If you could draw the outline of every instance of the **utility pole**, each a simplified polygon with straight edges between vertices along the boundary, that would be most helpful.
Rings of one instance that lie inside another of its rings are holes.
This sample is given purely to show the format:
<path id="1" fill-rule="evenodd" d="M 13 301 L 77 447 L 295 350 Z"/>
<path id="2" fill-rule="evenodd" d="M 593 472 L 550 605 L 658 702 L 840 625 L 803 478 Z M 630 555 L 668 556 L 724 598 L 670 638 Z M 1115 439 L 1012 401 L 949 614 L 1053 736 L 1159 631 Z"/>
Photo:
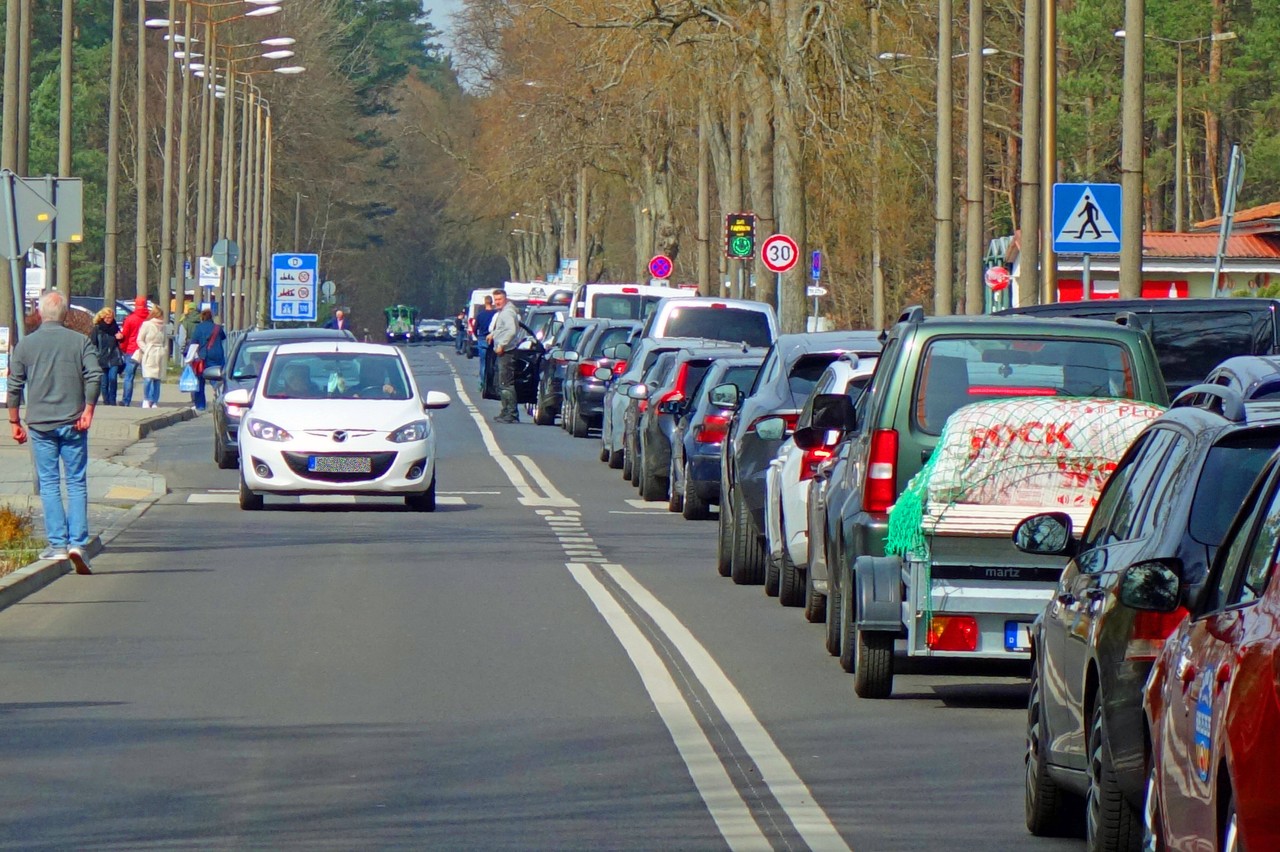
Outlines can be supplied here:
<path id="1" fill-rule="evenodd" d="M 162 174 L 160 275 L 158 285 L 159 301 L 167 316 L 171 311 L 171 286 L 173 271 L 173 219 L 174 129 L 175 87 L 173 54 L 175 46 L 177 6 L 176 0 L 168 0 L 168 21 L 165 45 L 165 101 Z M 179 284 L 174 289 L 182 289 Z M 185 17 L 190 17 L 190 10 Z"/>
<path id="2" fill-rule="evenodd" d="M 575 250 L 578 260 L 578 283 L 587 283 L 588 225 L 589 193 L 587 166 L 579 166 L 577 181 Z"/>
<path id="3" fill-rule="evenodd" d="M 872 113 L 870 211 L 872 318 L 871 328 L 877 330 L 886 328 L 886 296 L 882 257 L 882 232 L 881 228 L 882 208 L 881 197 L 883 124 L 881 110 L 878 68 L 873 65 L 868 70 L 868 85 L 871 97 Z M 871 0 L 869 6 L 870 54 L 875 63 L 879 64 L 880 48 L 880 0 Z"/>
<path id="4" fill-rule="evenodd" d="M 939 0 L 939 17 L 937 75 L 936 190 L 934 263 L 935 267 L 934 314 L 949 315 L 953 312 L 953 185 L 952 117 L 953 83 L 952 70 L 953 40 L 952 36 L 953 8 L 951 0 Z"/>
<path id="5" fill-rule="evenodd" d="M 738 103 L 737 86 L 730 93 L 730 112 L 729 116 L 730 130 L 730 181 L 729 196 L 726 200 L 731 212 L 741 212 L 743 204 L 742 199 L 742 136 L 741 117 Z M 747 260 L 737 260 L 736 265 L 736 280 L 731 288 L 730 296 L 743 299 L 745 287 L 745 269 Z"/>
<path id="6" fill-rule="evenodd" d="M 135 253 L 136 295 L 146 297 L 148 289 L 149 260 L 148 256 L 147 205 L 147 162 L 146 57 L 146 11 L 144 2 L 139 2 L 137 22 L 138 27 L 136 99 L 136 158 L 135 175 L 137 207 L 136 216 Z"/>
<path id="7" fill-rule="evenodd" d="M 1126 0 L 1122 116 L 1121 186 L 1123 195 L 1121 217 L 1121 249 L 1119 271 L 1119 298 L 1136 298 L 1141 296 L 1143 224 L 1142 220 L 1144 85 L 1144 24 L 1145 0 Z"/>
<path id="8" fill-rule="evenodd" d="M 30 96 L 32 29 L 32 19 L 31 0 L 20 0 L 20 43 L 19 60 L 17 145 L 16 174 L 26 176 L 29 170 L 30 117 Z"/>
<path id="9" fill-rule="evenodd" d="M 708 137 L 711 125 L 705 93 L 699 99 L 697 198 L 697 248 L 696 257 L 698 294 L 703 295 L 718 295 L 711 290 L 710 213 L 710 145 Z"/>
<path id="10" fill-rule="evenodd" d="M 123 39 L 123 0 L 112 0 L 112 36 L 110 52 L 107 159 L 106 168 L 106 190 L 103 283 L 104 305 L 113 308 L 117 299 L 117 275 L 118 253 L 119 147 L 121 98 L 120 94 L 121 58 L 121 47 Z"/>
<path id="11" fill-rule="evenodd" d="M 1052 217 L 1052 189 L 1057 180 L 1057 35 L 1057 2 L 1046 0 L 1043 9 L 1043 44 L 1042 145 L 1041 260 L 1042 303 L 1051 303 L 1057 300 L 1057 280 L 1056 255 L 1053 250 Z"/>
<path id="12" fill-rule="evenodd" d="M 1020 237 L 1017 305 L 1024 306 L 1039 303 L 1041 294 L 1038 270 L 1041 187 L 1039 183 L 1041 64 L 1041 4 L 1046 0 L 1025 0 L 1021 125 L 1022 123 L 1022 141 L 1020 171 L 1020 200 L 1019 223 Z"/>
<path id="13" fill-rule="evenodd" d="M 20 0 L 7 0 L 4 66 L 2 126 L 0 130 L 0 168 L 15 169 L 17 162 L 18 89 L 20 38 Z M 21 312 L 14 313 L 20 305 L 15 301 L 9 264 L 0 264 L 0 323 L 11 328 L 21 321 Z"/>
<path id="14" fill-rule="evenodd" d="M 982 314 L 984 307 L 983 257 L 984 215 L 984 81 L 983 72 L 985 35 L 984 30 L 984 0 L 969 0 L 969 30 L 967 98 L 968 107 L 967 126 L 966 225 L 966 265 L 965 306 L 967 315 Z"/>
<path id="15" fill-rule="evenodd" d="M 177 277 L 175 321 L 184 315 L 186 310 L 185 294 L 187 279 L 187 267 L 190 251 L 187 237 L 189 229 L 188 206 L 188 163 L 190 120 L 190 94 L 191 72 L 189 67 L 191 47 L 191 15 L 189 10 L 183 21 L 183 45 L 184 59 L 180 66 L 182 74 L 177 162 L 178 182 L 177 213 L 175 220 L 175 273 Z"/>

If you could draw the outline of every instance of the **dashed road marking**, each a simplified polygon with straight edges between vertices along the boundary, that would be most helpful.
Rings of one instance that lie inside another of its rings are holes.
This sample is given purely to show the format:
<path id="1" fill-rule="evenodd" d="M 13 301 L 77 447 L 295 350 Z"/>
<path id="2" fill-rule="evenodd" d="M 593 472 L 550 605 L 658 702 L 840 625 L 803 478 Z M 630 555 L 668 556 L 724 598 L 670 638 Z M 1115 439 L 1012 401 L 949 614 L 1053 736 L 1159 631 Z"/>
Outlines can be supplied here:
<path id="1" fill-rule="evenodd" d="M 624 502 L 633 507 L 639 509 L 644 509 L 652 511 L 667 511 L 667 506 L 664 502 L 647 501 L 640 499 L 628 499 Z"/>

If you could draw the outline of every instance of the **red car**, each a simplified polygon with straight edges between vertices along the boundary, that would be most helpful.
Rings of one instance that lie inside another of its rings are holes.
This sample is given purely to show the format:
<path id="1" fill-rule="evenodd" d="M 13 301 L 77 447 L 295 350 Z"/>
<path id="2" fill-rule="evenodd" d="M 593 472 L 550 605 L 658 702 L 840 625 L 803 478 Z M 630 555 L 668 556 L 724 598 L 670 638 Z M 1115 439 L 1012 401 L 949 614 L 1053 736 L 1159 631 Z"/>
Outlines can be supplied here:
<path id="1" fill-rule="evenodd" d="M 1167 641 L 1146 685 L 1145 708 L 1151 743 L 1146 809 L 1147 848 L 1178 850 L 1280 850 L 1280 800 L 1274 780 L 1280 763 L 1280 583 L 1273 579 L 1280 553 L 1280 456 L 1278 452 L 1263 470 L 1232 524 L 1203 588 L 1192 595 L 1178 590 L 1177 574 L 1157 561 L 1134 566 L 1123 582 L 1126 593 L 1147 603 L 1146 609 L 1170 610 L 1194 596 L 1190 615 Z"/>

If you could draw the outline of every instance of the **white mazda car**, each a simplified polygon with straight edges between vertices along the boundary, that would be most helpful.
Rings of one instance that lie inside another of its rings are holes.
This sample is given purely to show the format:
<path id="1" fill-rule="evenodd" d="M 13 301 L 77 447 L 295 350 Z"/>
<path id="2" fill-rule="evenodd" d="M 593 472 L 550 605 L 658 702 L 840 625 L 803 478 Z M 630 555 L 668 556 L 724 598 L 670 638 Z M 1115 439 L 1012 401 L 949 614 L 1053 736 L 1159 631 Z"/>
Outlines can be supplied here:
<path id="1" fill-rule="evenodd" d="M 320 494 L 403 496 L 410 509 L 433 511 L 436 505 L 435 438 L 430 411 L 448 406 L 450 397 L 436 390 L 421 396 L 404 356 L 396 346 L 338 341 L 285 344 L 274 348 L 266 360 L 256 387 L 227 393 L 227 403 L 247 406 L 240 425 L 240 506 L 248 511 L 262 508 L 265 494 L 293 495 Z"/>

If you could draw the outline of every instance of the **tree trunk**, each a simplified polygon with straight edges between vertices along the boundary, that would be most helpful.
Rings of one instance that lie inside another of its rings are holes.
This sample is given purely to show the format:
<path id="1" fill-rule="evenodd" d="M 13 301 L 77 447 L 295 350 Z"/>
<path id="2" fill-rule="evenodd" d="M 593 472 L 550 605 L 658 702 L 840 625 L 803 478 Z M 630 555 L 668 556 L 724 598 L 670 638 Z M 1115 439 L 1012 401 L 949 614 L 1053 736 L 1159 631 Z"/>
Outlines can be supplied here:
<path id="1" fill-rule="evenodd" d="M 1211 108 L 1205 111 L 1205 173 L 1208 180 L 1214 216 L 1221 216 L 1223 199 L 1221 195 L 1219 165 L 1223 158 L 1223 147 L 1221 137 L 1221 120 L 1217 113 Z M 1221 84 L 1222 70 L 1222 42 L 1211 40 L 1209 48 L 1209 63 L 1208 80 L 1211 90 L 1215 90 Z M 1226 0 L 1214 0 L 1211 33 L 1218 34 L 1224 32 L 1228 9 Z"/>
<path id="2" fill-rule="evenodd" d="M 776 232 L 775 199 L 775 153 L 774 98 L 769 81 L 758 66 L 752 65 L 748 72 L 749 83 L 748 88 L 751 112 L 747 138 L 748 181 L 750 189 L 750 210 L 756 214 L 756 257 L 753 265 L 756 288 L 746 293 L 746 297 L 777 305 L 775 276 L 767 270 L 760 259 L 759 247 L 766 237 Z"/>
<path id="3" fill-rule="evenodd" d="M 807 92 L 803 54 L 805 5 L 797 0 L 771 0 L 771 23 L 778 51 L 780 73 L 773 78 L 776 145 L 775 152 L 776 185 L 775 194 L 778 223 L 797 244 L 801 257 L 807 256 L 807 226 L 804 184 L 804 149 L 800 131 L 800 123 L 805 110 Z M 780 276 L 781 285 L 779 327 L 785 334 L 805 331 L 806 302 L 804 265 L 798 262 L 789 271 Z"/>

